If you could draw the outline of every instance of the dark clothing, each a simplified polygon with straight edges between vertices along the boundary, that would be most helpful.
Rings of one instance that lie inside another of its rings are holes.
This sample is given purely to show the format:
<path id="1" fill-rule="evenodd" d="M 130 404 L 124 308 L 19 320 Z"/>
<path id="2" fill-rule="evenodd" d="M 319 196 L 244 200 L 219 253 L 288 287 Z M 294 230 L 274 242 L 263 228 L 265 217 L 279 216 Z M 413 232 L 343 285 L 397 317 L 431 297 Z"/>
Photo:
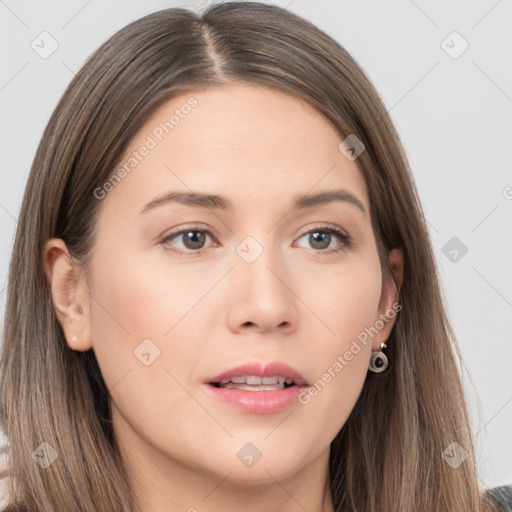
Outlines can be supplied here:
<path id="1" fill-rule="evenodd" d="M 493 499 L 501 508 L 498 510 L 505 512 L 512 512 L 512 484 L 496 487 L 488 490 L 487 492 L 489 497 Z"/>

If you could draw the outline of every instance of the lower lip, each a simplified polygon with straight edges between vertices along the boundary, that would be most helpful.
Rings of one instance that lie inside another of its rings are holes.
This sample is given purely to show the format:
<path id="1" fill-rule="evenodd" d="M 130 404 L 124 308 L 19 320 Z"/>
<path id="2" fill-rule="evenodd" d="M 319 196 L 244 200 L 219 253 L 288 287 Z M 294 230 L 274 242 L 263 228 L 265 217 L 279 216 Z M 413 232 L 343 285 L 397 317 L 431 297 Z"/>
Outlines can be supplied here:
<path id="1" fill-rule="evenodd" d="M 231 388 L 218 388 L 210 384 L 205 384 L 207 391 L 220 400 L 230 404 L 237 408 L 249 413 L 262 414 L 271 414 L 279 412 L 294 404 L 298 401 L 298 395 L 307 387 L 294 385 L 284 389 L 278 390 L 250 391 Z"/>

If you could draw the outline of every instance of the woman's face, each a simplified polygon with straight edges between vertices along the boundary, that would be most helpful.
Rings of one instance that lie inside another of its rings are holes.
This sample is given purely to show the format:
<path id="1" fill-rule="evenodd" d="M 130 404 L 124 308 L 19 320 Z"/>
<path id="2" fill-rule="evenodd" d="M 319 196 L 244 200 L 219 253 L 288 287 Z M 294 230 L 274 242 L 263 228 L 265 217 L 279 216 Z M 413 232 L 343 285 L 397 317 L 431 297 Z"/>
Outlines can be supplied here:
<path id="1" fill-rule="evenodd" d="M 339 150 L 342 139 L 323 117 L 295 97 L 259 86 L 237 85 L 183 93 L 161 106 L 137 133 L 119 166 L 118 183 L 95 191 L 101 206 L 88 280 L 83 275 L 76 297 L 81 313 L 65 333 L 71 346 L 78 350 L 93 349 L 112 398 L 112 414 L 116 435 L 128 458 L 158 472 L 180 467 L 228 478 L 231 482 L 262 483 L 287 478 L 309 465 L 326 466 L 330 443 L 348 418 L 366 379 L 370 355 L 388 336 L 394 321 L 387 322 L 377 335 L 367 335 L 397 299 L 392 281 L 383 281 L 369 214 L 369 198 L 363 177 L 355 162 Z M 238 374 L 255 376 L 244 384 L 210 384 L 237 374 L 233 369 L 247 364 Z M 270 377 L 293 377 L 294 386 L 284 389 Z M 256 386 L 262 374 L 270 378 L 265 389 Z M 332 200 L 321 200 L 324 193 L 333 193 Z"/>

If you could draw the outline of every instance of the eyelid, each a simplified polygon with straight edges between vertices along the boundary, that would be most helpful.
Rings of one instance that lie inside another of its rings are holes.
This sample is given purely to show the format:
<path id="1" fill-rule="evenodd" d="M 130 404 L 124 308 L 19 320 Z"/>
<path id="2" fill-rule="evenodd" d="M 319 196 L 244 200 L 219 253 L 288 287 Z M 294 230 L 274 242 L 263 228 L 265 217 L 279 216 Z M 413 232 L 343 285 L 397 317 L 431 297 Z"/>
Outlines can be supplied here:
<path id="1" fill-rule="evenodd" d="M 308 227 L 303 233 L 300 237 L 301 237 L 313 231 L 318 230 L 318 231 L 323 230 L 327 231 L 331 230 L 344 236 L 350 239 L 350 235 L 342 228 L 333 224 L 325 223 L 321 222 Z"/>
<path id="2" fill-rule="evenodd" d="M 185 225 L 174 231 L 172 231 L 162 236 L 163 239 L 166 239 L 188 231 L 202 231 L 215 237 L 218 237 L 218 234 L 216 230 L 206 225 L 202 224 L 197 224 L 191 223 L 193 224 Z"/>

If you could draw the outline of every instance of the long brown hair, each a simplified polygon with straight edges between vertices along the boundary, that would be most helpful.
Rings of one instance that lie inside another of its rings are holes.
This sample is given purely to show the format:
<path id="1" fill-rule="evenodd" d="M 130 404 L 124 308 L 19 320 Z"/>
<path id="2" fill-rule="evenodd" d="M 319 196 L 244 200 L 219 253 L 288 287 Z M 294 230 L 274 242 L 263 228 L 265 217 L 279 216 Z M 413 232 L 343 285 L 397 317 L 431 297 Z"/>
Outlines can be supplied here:
<path id="1" fill-rule="evenodd" d="M 370 199 L 371 217 L 383 274 L 389 274 L 387 256 L 392 248 L 401 247 L 404 254 L 404 274 L 400 297 L 402 308 L 387 344 L 390 369 L 380 374 L 369 373 L 354 410 L 332 443 L 329 466 L 330 485 L 335 511 L 383 512 L 482 511 L 487 501 L 478 486 L 466 403 L 456 363 L 460 353 L 443 305 L 435 262 L 421 206 L 407 160 L 389 115 L 366 75 L 342 46 L 309 22 L 279 7 L 252 2 L 233 2 L 210 6 L 202 15 L 178 7 L 155 12 L 126 26 L 95 51 L 67 88 L 50 119 L 37 150 L 24 195 L 10 267 L 1 367 L 1 421 L 7 438 L 11 469 L 10 488 L 12 510 L 108 512 L 138 510 L 112 430 L 108 392 L 92 350 L 81 352 L 70 350 L 57 319 L 42 262 L 43 246 L 53 236 L 64 240 L 73 258 L 86 268 L 101 204 L 93 193 L 112 176 L 128 143 L 152 112 L 176 93 L 240 82 L 259 84 L 295 95 L 319 110 L 338 132 L 341 140 L 354 133 L 366 147 L 357 162 L 366 182 Z M 454 441 L 468 453 L 468 458 L 455 469 L 445 462 L 441 454 Z M 44 441 L 54 449 L 58 458 L 44 470 L 31 455 Z"/>

